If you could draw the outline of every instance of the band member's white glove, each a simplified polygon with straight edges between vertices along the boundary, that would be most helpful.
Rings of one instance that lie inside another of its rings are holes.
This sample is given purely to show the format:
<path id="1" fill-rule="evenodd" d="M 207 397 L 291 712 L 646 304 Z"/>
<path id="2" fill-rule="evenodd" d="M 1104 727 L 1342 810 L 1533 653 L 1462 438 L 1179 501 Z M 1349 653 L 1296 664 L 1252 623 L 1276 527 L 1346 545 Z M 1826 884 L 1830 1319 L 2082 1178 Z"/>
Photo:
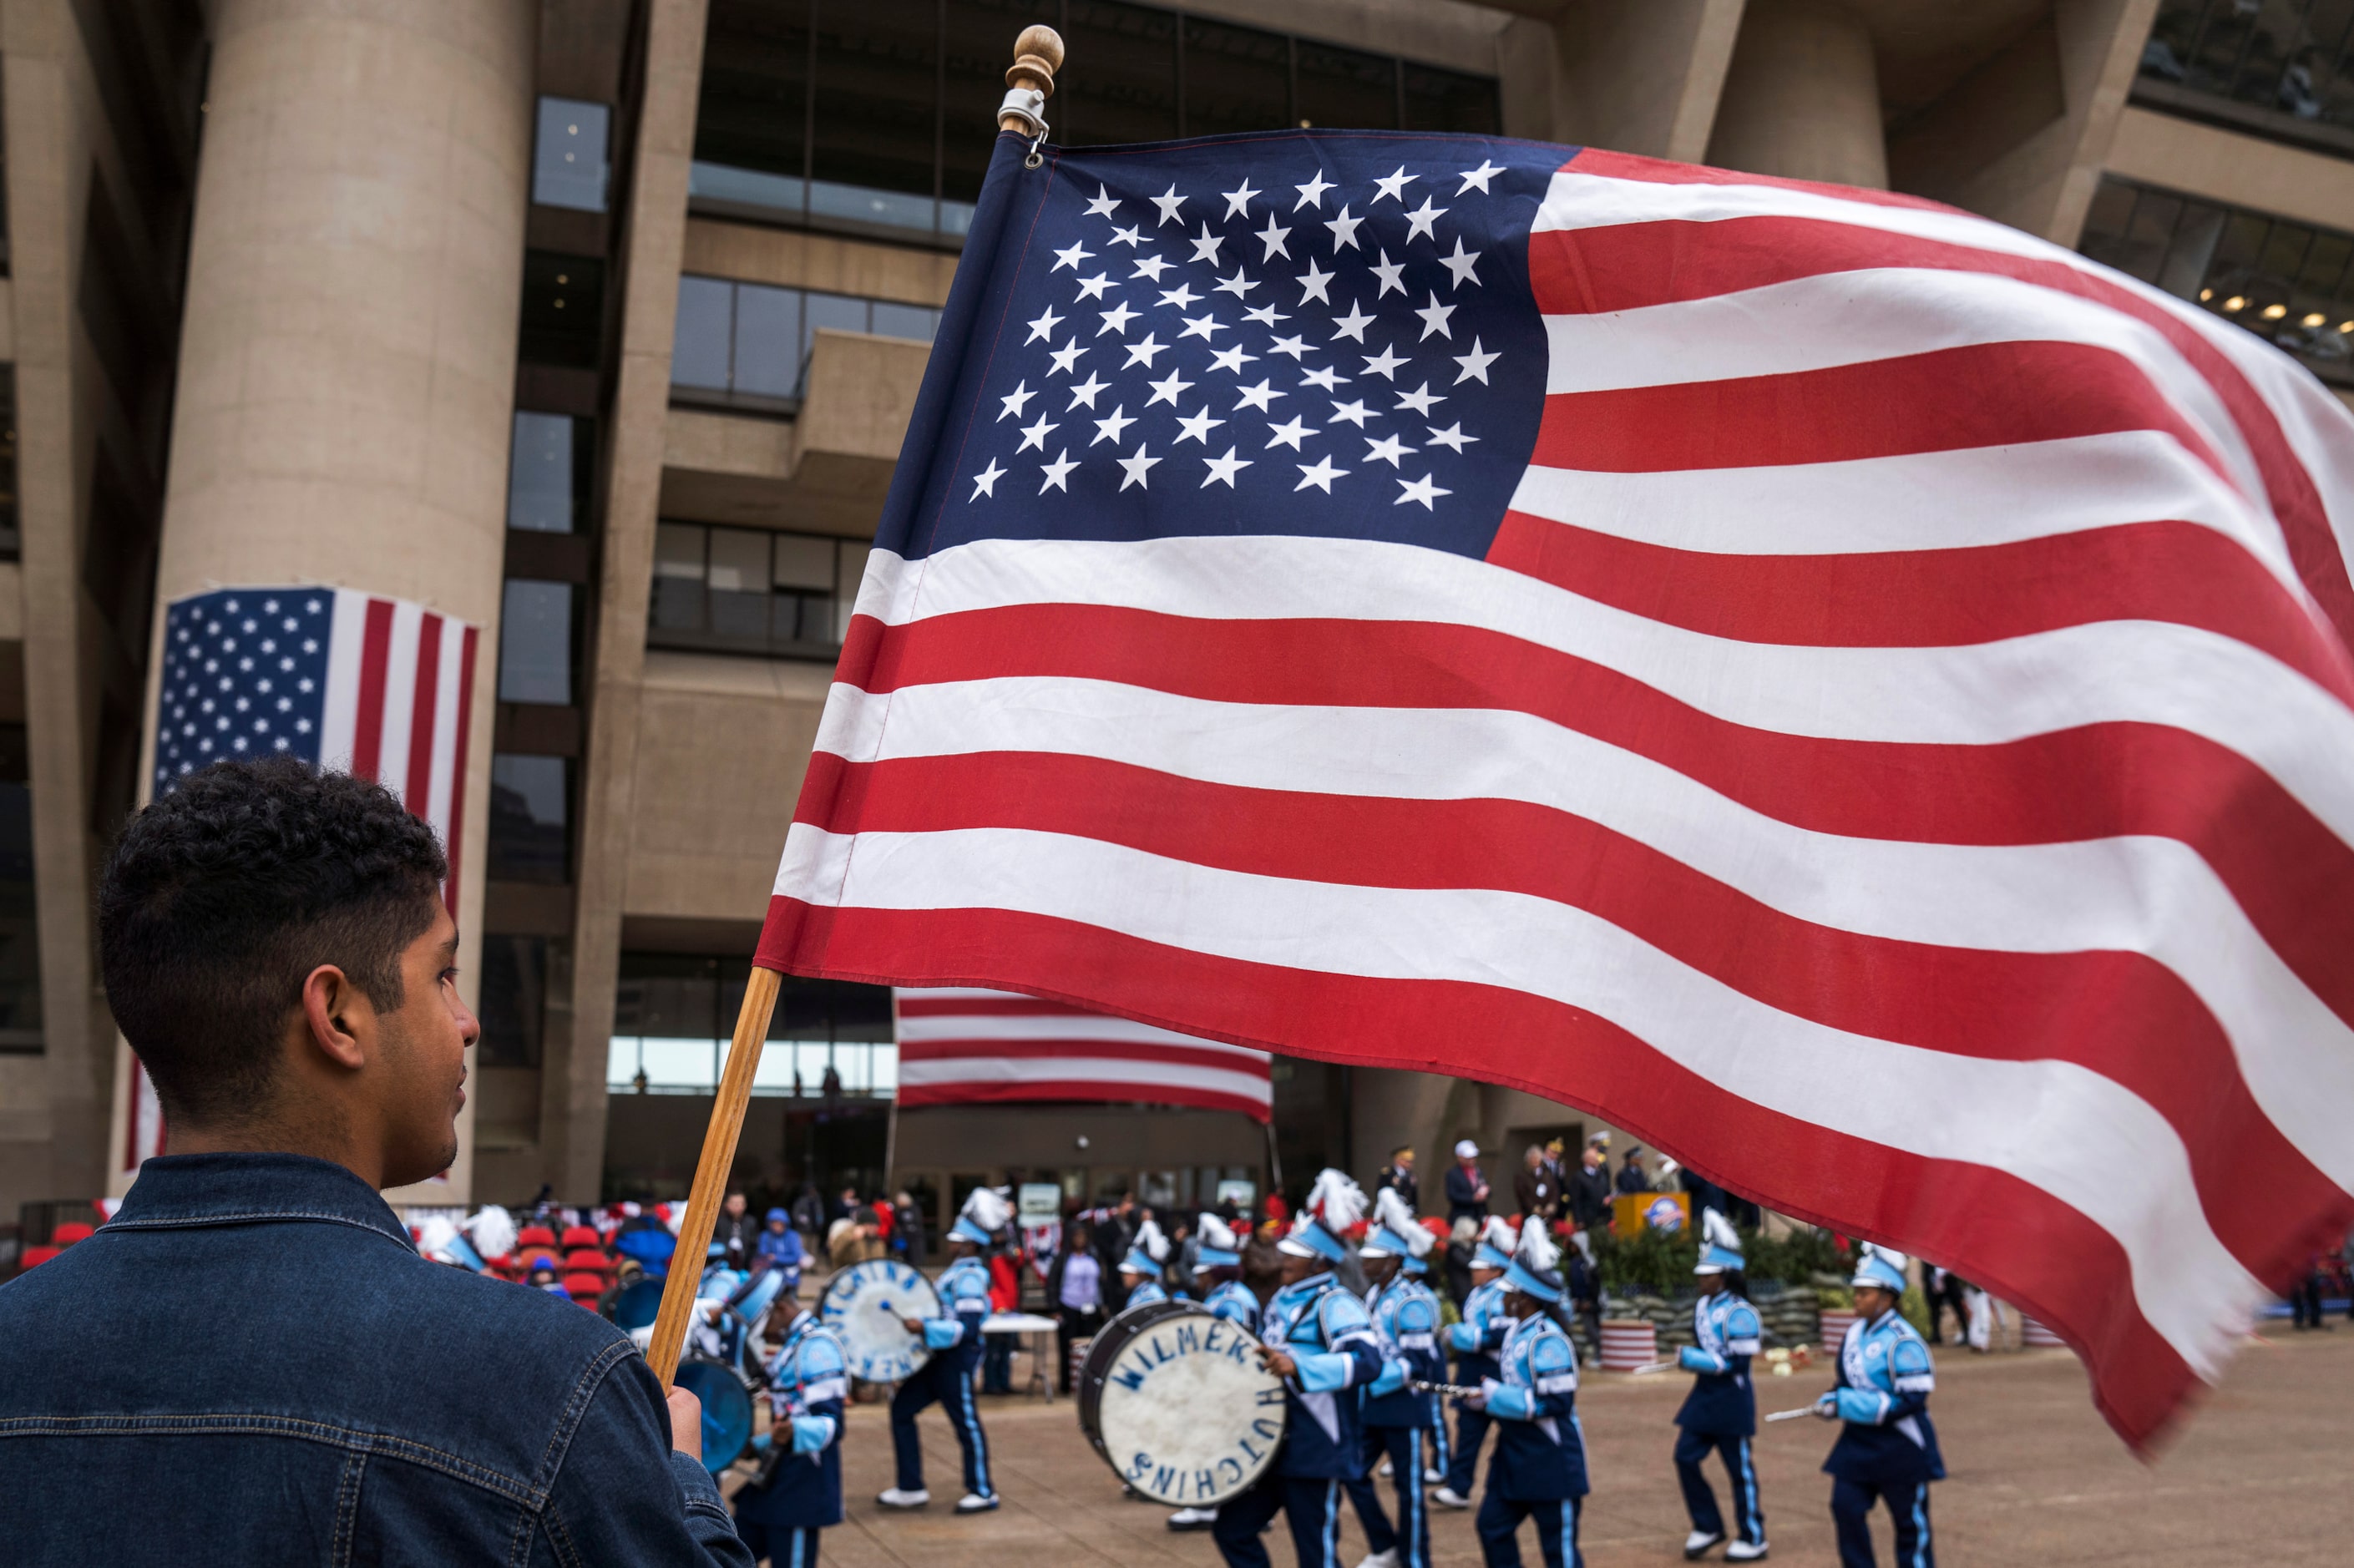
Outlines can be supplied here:
<path id="1" fill-rule="evenodd" d="M 1824 1393 L 1812 1407 L 1812 1412 L 1817 1417 L 1829 1421 L 1838 1420 L 1840 1416 L 1836 1391 Z"/>

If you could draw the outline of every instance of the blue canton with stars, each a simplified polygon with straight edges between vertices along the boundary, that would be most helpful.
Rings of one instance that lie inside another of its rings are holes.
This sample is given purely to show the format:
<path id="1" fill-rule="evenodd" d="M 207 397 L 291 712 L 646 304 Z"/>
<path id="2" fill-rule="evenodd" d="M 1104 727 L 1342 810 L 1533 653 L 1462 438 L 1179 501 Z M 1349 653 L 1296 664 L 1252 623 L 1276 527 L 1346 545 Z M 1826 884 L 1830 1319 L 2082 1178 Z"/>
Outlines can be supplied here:
<path id="1" fill-rule="evenodd" d="M 217 760 L 289 754 L 316 764 L 319 759 L 335 594 L 330 588 L 297 588 L 219 589 L 176 601 L 168 608 L 153 784 L 155 794 L 165 793 L 180 778 Z"/>
<path id="2" fill-rule="evenodd" d="M 1025 169 L 1019 138 L 1001 137 L 876 542 L 908 557 L 981 538 L 1140 539 L 1171 535 L 1288 534 L 1392 540 L 1483 556 L 1528 462 L 1543 409 L 1547 341 L 1528 279 L 1528 231 L 1551 179 L 1574 149 L 1480 137 L 1287 132 L 1134 147 L 1046 151 L 1041 168 Z"/>

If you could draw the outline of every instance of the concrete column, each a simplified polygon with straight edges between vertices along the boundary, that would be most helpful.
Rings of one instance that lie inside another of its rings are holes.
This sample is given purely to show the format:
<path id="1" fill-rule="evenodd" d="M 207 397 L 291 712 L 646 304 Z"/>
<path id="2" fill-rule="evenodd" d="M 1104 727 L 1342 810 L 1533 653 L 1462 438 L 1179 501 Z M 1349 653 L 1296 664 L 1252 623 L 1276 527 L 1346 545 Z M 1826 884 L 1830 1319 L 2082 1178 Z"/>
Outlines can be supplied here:
<path id="1" fill-rule="evenodd" d="M 483 628 L 467 751 L 459 921 L 467 937 L 480 932 L 508 460 L 532 129 L 535 0 L 221 0 L 217 6 L 157 595 L 156 637 L 165 601 L 219 583 L 328 582 L 419 602 Z M 445 1202 L 464 1197 L 472 1162 L 468 1136 L 451 1183 L 433 1190 Z M 467 958 L 468 992 L 480 968 Z"/>
<path id="2" fill-rule="evenodd" d="M 1744 0 L 1564 0 L 1553 23 L 1557 56 L 1552 135 L 1554 140 L 1688 163 L 1702 161 L 1744 11 Z M 1516 68 L 1508 55 L 1504 68 L 1508 77 Z M 1515 32 L 1538 26 L 1523 22 Z"/>
<path id="3" fill-rule="evenodd" d="M 1708 145 L 1707 163 L 1744 172 L 1880 188 L 1888 185 L 1887 158 L 1872 43 L 1864 25 L 1834 0 L 1748 0 Z"/>

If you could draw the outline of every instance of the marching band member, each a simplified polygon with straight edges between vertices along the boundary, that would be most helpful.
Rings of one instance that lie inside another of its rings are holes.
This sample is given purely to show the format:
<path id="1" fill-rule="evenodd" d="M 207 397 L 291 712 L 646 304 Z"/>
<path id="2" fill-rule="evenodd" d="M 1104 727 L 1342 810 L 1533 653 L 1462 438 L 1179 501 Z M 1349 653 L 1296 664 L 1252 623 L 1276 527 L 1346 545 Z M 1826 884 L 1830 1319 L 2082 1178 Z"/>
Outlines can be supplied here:
<path id="1" fill-rule="evenodd" d="M 1437 1341 L 1440 1313 L 1437 1298 L 1420 1279 L 1436 1238 L 1416 1222 L 1394 1189 L 1384 1188 L 1376 1202 L 1376 1226 L 1360 1246 L 1360 1258 L 1373 1289 L 1367 1303 L 1384 1360 L 1382 1373 L 1366 1388 L 1362 1412 L 1367 1465 L 1378 1451 L 1386 1455 L 1398 1495 L 1399 1517 L 1392 1545 L 1373 1551 L 1358 1568 L 1426 1568 L 1431 1558 L 1420 1434 L 1436 1428 L 1434 1441 L 1444 1451 L 1444 1420 L 1436 1395 L 1411 1388 L 1412 1382 L 1444 1382 L 1447 1363 Z M 1349 1485 L 1371 1545 L 1387 1530 L 1370 1478 L 1362 1475 Z"/>
<path id="2" fill-rule="evenodd" d="M 841 1465 L 843 1411 L 849 1390 L 846 1351 L 833 1330 L 809 1309 L 788 1298 L 794 1316 L 768 1370 L 773 1423 L 771 1431 L 753 1440 L 760 1459 L 758 1478 L 736 1495 L 737 1531 L 757 1560 L 767 1560 L 777 1568 L 812 1568 L 819 1559 L 820 1531 L 843 1519 Z"/>
<path id="3" fill-rule="evenodd" d="M 1756 1474 L 1750 1448 L 1756 1426 L 1755 1393 L 1748 1368 L 1761 1348 L 1762 1328 L 1757 1313 L 1745 1298 L 1744 1262 L 1737 1232 L 1720 1212 L 1710 1207 L 1702 1214 L 1703 1245 L 1695 1271 L 1700 1293 L 1694 1306 L 1695 1345 L 1680 1350 L 1679 1365 L 1696 1374 L 1694 1384 L 1675 1420 L 1681 1430 L 1673 1459 L 1693 1528 L 1683 1547 L 1686 1560 L 1696 1559 L 1726 1538 L 1722 1517 L 1702 1466 L 1712 1448 L 1721 1455 L 1731 1481 L 1738 1536 L 1725 1550 L 1727 1562 L 1754 1562 L 1767 1556 Z"/>
<path id="4" fill-rule="evenodd" d="M 935 1400 L 946 1410 L 962 1450 L 966 1493 L 955 1506 L 960 1515 L 998 1509 L 989 1462 L 987 1441 L 977 1410 L 972 1381 L 983 1352 L 982 1325 L 989 1313 L 990 1276 L 979 1256 L 1013 1216 L 1012 1204 L 1002 1192 L 983 1186 L 973 1191 L 946 1238 L 951 1262 L 934 1283 L 943 1308 L 938 1317 L 905 1319 L 909 1331 L 922 1337 L 930 1357 L 900 1387 L 889 1407 L 896 1468 L 896 1485 L 878 1495 L 878 1502 L 888 1508 L 917 1508 L 928 1503 L 915 1417 Z"/>
<path id="5" fill-rule="evenodd" d="M 1933 1360 L 1925 1343 L 1897 1310 L 1906 1284 L 1906 1257 L 1866 1243 L 1851 1281 L 1858 1320 L 1849 1328 L 1840 1354 L 1836 1384 L 1813 1407 L 1819 1416 L 1845 1423 L 1823 1469 L 1834 1478 L 1831 1502 L 1843 1568 L 1874 1568 L 1868 1515 L 1875 1499 L 1885 1500 L 1893 1520 L 1896 1557 L 1907 1568 L 1935 1568 L 1927 1484 L 1945 1476 L 1936 1436 L 1925 1407 L 1935 1384 Z"/>
<path id="6" fill-rule="evenodd" d="M 1564 1294 L 1556 1253 L 1539 1219 L 1532 1215 L 1525 1224 L 1518 1251 L 1505 1272 L 1503 1312 L 1512 1322 L 1500 1349 L 1499 1376 L 1483 1379 L 1480 1385 L 1487 1414 L 1498 1422 L 1498 1446 L 1476 1523 L 1487 1568 L 1521 1568 L 1517 1529 L 1523 1520 L 1533 1520 L 1545 1568 L 1583 1568 L 1576 1538 L 1583 1497 L 1588 1490 L 1581 1430 L 1573 1410 L 1577 1382 L 1575 1350 L 1555 1315 Z"/>
<path id="7" fill-rule="evenodd" d="M 1284 1380 L 1288 1423 L 1277 1461 L 1250 1490 L 1221 1506 L 1213 1531 L 1223 1559 L 1234 1568 L 1266 1568 L 1270 1560 L 1259 1534 L 1279 1510 L 1288 1518 L 1299 1568 L 1338 1568 L 1341 1484 L 1363 1469 L 1356 1391 L 1380 1374 L 1381 1361 L 1373 1326 L 1361 1301 L 1341 1287 L 1331 1269 L 1351 1255 L 1345 1234 L 1365 1215 L 1365 1195 L 1346 1174 L 1328 1169 L 1320 1175 L 1304 1213 L 1278 1245 L 1284 1260 L 1282 1283 L 1259 1317 L 1260 1353 L 1267 1368 Z"/>
<path id="8" fill-rule="evenodd" d="M 1511 1264 L 1517 1239 L 1508 1221 L 1492 1215 L 1486 1220 L 1469 1268 L 1474 1286 L 1464 1303 L 1460 1321 L 1447 1328 L 1447 1343 L 1457 1355 L 1456 1384 L 1469 1387 L 1499 1375 L 1495 1353 L 1511 1324 L 1503 1310 L 1503 1276 Z M 1474 1402 L 1458 1401 L 1458 1424 L 1443 1485 L 1433 1494 L 1433 1500 L 1449 1509 L 1469 1509 L 1475 1465 L 1490 1425 L 1489 1414 Z"/>
<path id="9" fill-rule="evenodd" d="M 1160 1280 L 1171 1245 L 1154 1220 L 1149 1217 L 1141 1223 L 1119 1269 L 1129 1289 L 1121 1310 L 1170 1298 Z"/>
<path id="10" fill-rule="evenodd" d="M 1229 1322 L 1256 1331 L 1261 1308 L 1258 1299 L 1240 1279 L 1242 1237 L 1215 1214 L 1205 1212 L 1199 1216 L 1196 1233 L 1199 1242 L 1193 1274 L 1196 1290 L 1205 1290 L 1204 1308 Z M 1217 1508 L 1185 1507 L 1170 1515 L 1166 1526 L 1174 1532 L 1210 1529 L 1217 1518 Z"/>

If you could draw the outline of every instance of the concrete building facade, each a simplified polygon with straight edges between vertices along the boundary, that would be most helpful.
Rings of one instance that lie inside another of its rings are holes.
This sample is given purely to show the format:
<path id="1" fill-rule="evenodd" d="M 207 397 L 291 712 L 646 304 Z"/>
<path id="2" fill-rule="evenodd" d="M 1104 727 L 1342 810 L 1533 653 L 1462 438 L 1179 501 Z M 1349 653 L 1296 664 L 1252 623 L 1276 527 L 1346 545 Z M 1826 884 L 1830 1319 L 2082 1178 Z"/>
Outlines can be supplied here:
<path id="1" fill-rule="evenodd" d="M 1098 143 L 1301 123 L 1489 132 L 1908 192 L 1956 204 L 2106 260 L 2275 339 L 2336 386 L 2354 384 L 2354 10 L 2313 0 L 0 0 L 6 242 L 0 318 L 8 422 L 0 571 L 0 1210 L 122 1191 L 131 1176 L 137 1082 L 95 980 L 90 884 L 111 831 L 141 798 L 165 603 L 207 587 L 257 581 L 334 584 L 419 602 L 482 629 L 465 772 L 460 915 L 483 1036 L 461 1163 L 423 1199 L 682 1192 L 858 578 L 976 193 L 1013 36 L 1033 20 L 1059 27 L 1069 55 L 1050 113 L 1058 141 Z M 789 981 L 738 1173 L 764 1186 L 880 1181 L 884 1161 L 943 1206 L 974 1181 L 1051 1175 L 1075 1194 L 1133 1184 L 1188 1202 L 1210 1181 L 1339 1160 L 1365 1174 L 1398 1142 L 1418 1144 L 1432 1183 L 1458 1135 L 1493 1150 L 1587 1129 L 1587 1118 L 1536 1097 L 1436 1076 L 1278 1062 L 1278 1138 L 1197 1112 L 910 1113 L 893 1137 L 888 999 L 864 987 Z"/>

